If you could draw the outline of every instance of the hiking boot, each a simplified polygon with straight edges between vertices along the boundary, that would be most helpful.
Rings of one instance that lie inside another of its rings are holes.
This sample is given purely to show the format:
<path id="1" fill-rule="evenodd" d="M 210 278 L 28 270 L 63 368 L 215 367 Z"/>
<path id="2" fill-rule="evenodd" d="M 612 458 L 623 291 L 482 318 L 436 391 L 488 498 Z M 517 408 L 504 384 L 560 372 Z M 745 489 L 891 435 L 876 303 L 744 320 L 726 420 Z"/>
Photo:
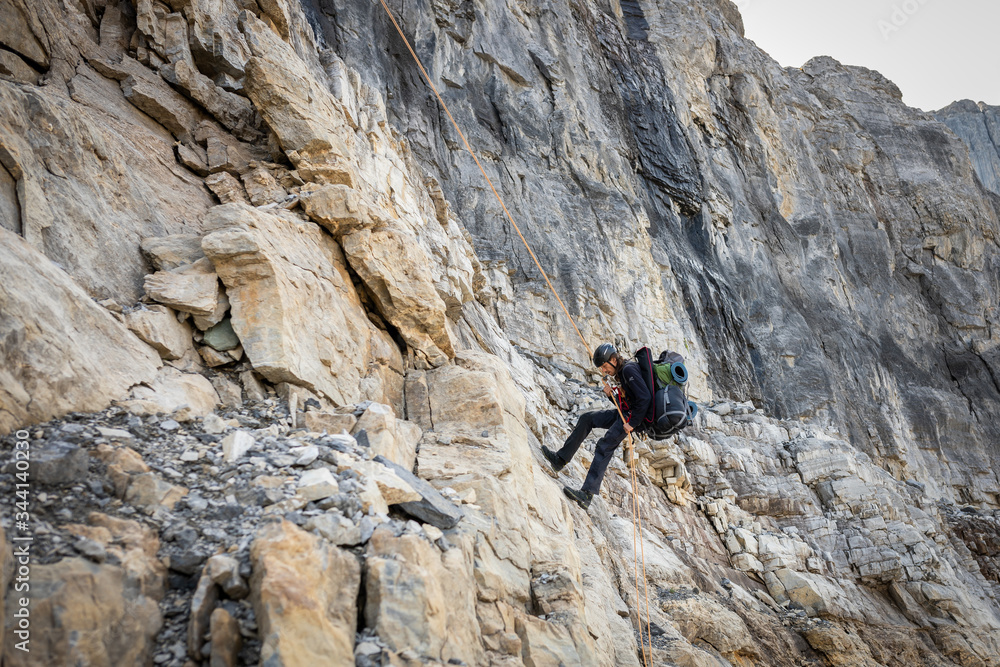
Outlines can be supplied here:
<path id="1" fill-rule="evenodd" d="M 577 491 L 569 487 L 564 487 L 563 491 L 566 496 L 573 500 L 585 511 L 587 511 L 595 494 L 581 490 Z"/>
<path id="2" fill-rule="evenodd" d="M 542 453 L 554 471 L 558 472 L 562 470 L 566 464 L 562 460 L 557 454 L 545 446 L 543 444 L 542 449 Z"/>

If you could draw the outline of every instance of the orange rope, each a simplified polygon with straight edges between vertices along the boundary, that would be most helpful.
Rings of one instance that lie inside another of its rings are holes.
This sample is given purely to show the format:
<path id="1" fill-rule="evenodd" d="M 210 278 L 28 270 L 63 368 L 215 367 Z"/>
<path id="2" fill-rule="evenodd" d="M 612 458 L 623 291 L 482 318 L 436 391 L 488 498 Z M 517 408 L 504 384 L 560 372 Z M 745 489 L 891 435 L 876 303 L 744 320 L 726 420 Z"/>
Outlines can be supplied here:
<path id="1" fill-rule="evenodd" d="M 577 326 L 574 319 L 557 293 L 549 278 L 507 207 L 451 113 L 436 87 L 387 4 L 385 0 L 380 0 L 381 4 L 417 65 L 421 73 L 433 92 L 456 132 L 460 137 L 502 208 L 509 222 L 515 230 L 557 301 L 589 354 L 591 347 Z M 630 462 L 633 472 L 633 518 L 634 554 L 635 542 L 636 520 L 639 522 L 638 529 L 641 538 L 641 517 L 638 511 L 637 475 L 631 455 Z M 649 634 L 648 583 L 645 579 L 644 547 L 640 546 L 642 557 L 642 571 L 646 590 L 647 638 Z M 634 440 L 631 433 L 627 433 L 629 451 L 632 451 Z M 616 401 L 616 409 L 623 423 L 628 423 Z M 637 611 L 640 629 L 640 639 L 642 642 L 642 621 Z M 638 571 L 635 575 L 636 589 L 636 596 L 638 600 Z M 643 660 L 645 665 L 646 659 L 645 646 L 643 646 Z M 650 639 L 650 660 L 652 657 L 652 648 Z"/>
<path id="2" fill-rule="evenodd" d="M 638 488 L 638 471 L 635 462 L 635 457 L 633 456 L 630 461 L 632 470 L 633 480 L 633 496 L 635 504 L 635 516 L 634 523 L 638 523 L 640 534 L 639 545 L 642 557 L 642 570 L 647 620 L 646 636 L 649 643 L 650 659 L 652 661 L 652 650 L 648 590 L 648 580 L 646 576 L 644 553 L 644 544 L 641 534 L 642 527 L 641 514 L 641 506 L 639 501 Z M 641 618 L 640 620 L 640 629 L 641 627 Z"/>
<path id="3" fill-rule="evenodd" d="M 635 472 L 634 457 L 634 441 L 630 437 L 627 450 L 629 457 L 630 482 L 632 487 L 632 507 L 634 570 L 634 577 L 637 606 L 639 602 L 638 571 L 638 558 L 634 557 L 639 553 L 640 545 L 637 549 L 636 540 L 638 509 L 637 477 Z M 642 620 L 637 608 L 637 619 L 640 636 L 640 644 L 644 665 L 647 665 L 645 645 L 643 638 Z M 651 638 L 648 632 L 648 604 L 647 606 L 647 638 L 650 642 L 650 660 L 652 659 Z M 641 545 L 641 523 L 639 530 L 639 544 Z M 643 559 L 643 573 L 645 571 Z"/>

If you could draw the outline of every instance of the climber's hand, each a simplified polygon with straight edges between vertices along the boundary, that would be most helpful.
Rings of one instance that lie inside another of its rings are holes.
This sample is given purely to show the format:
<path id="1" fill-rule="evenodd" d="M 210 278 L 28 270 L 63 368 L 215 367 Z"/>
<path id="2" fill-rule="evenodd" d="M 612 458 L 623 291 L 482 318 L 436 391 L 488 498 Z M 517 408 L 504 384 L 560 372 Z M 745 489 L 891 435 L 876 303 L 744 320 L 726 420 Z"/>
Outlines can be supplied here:
<path id="1" fill-rule="evenodd" d="M 630 424 L 626 423 L 624 425 L 624 429 L 627 434 L 631 434 L 634 430 L 634 429 Z"/>
<path id="2" fill-rule="evenodd" d="M 612 397 L 613 391 L 613 390 L 610 385 L 604 383 L 603 387 L 603 391 L 606 396 L 610 398 Z"/>

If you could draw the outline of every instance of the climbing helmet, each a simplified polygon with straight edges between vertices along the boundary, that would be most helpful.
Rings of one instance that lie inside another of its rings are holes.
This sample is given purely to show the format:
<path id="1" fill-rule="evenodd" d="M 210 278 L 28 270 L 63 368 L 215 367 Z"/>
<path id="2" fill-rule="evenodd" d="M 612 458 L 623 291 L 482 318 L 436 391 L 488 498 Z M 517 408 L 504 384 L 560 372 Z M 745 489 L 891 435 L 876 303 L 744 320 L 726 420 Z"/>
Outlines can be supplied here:
<path id="1" fill-rule="evenodd" d="M 613 344 L 605 343 L 597 347 L 593 356 L 593 362 L 595 366 L 599 368 L 604 364 L 610 361 L 613 356 L 618 353 L 616 348 Z"/>

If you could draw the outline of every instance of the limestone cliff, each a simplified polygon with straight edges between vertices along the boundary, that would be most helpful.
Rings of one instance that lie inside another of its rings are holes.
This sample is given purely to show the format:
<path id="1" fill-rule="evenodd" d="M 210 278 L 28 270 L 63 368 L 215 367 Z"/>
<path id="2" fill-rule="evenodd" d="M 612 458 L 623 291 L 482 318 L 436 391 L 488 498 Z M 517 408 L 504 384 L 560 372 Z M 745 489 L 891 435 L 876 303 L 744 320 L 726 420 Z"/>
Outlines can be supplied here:
<path id="1" fill-rule="evenodd" d="M 954 103 L 935 113 L 935 117 L 948 126 L 967 146 L 976 172 L 984 187 L 996 194 L 1000 194 L 1000 109 L 981 103 L 977 104 L 968 99 Z"/>
<path id="2" fill-rule="evenodd" d="M 30 426 L 40 587 L 32 602 L 39 649 L 50 664 L 312 664 L 639 665 L 639 631 L 650 621 L 654 665 L 997 665 L 1000 652 L 1000 461 L 998 320 L 1000 201 L 989 175 L 990 111 L 959 108 L 933 116 L 904 106 L 897 88 L 876 72 L 817 57 L 799 69 L 782 69 L 744 36 L 739 12 L 729 0 L 389 3 L 587 339 L 680 350 L 695 373 L 688 392 L 705 406 L 694 427 L 670 442 L 640 441 L 636 484 L 617 460 L 588 515 L 566 502 L 559 485 L 580 483 L 589 453 L 559 476 L 547 473 L 539 447 L 562 441 L 580 411 L 603 405 L 584 349 L 423 80 L 380 3 L 324 0 L 0 0 L 0 352 L 0 432 Z M 4 665 L 27 664 L 10 639 L 18 602 L 7 596 Z M 632 493 L 644 517 L 637 564 L 631 538 Z M 6 489 L 14 482 L 13 433 L 0 473 Z M 2 526 L 1 547 L 18 531 Z"/>

